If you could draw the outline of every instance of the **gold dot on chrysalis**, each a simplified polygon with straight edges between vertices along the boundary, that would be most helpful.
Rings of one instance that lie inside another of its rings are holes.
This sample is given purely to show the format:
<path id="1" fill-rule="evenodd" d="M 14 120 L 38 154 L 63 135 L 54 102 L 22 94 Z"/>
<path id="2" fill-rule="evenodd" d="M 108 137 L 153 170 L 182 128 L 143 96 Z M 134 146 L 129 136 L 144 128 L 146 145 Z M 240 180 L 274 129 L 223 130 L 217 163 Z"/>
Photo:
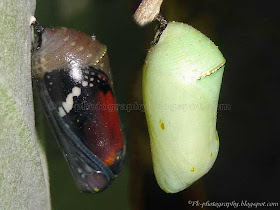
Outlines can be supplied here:
<path id="1" fill-rule="evenodd" d="M 195 172 L 193 171 L 195 170 L 193 166 L 190 170 L 190 171 Z"/>
<path id="2" fill-rule="evenodd" d="M 164 123 L 160 120 L 160 126 L 163 131 L 165 128 L 165 127 Z"/>
<path id="3" fill-rule="evenodd" d="M 216 140 L 219 141 L 219 138 L 217 133 L 216 136 Z"/>

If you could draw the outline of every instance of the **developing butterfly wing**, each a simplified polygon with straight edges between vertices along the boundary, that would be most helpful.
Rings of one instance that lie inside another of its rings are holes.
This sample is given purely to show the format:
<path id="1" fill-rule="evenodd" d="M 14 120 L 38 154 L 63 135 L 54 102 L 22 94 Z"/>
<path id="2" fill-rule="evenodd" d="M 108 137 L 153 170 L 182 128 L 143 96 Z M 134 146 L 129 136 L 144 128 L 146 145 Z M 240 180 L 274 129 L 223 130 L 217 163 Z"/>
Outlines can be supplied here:
<path id="1" fill-rule="evenodd" d="M 53 128 L 67 160 L 78 185 L 81 191 L 92 192 L 100 191 L 106 188 L 110 182 L 120 170 L 124 158 L 123 139 L 117 111 L 115 107 L 116 102 L 110 84 L 109 79 L 105 73 L 92 67 L 85 67 L 80 69 L 81 79 L 75 80 L 70 76 L 66 69 L 56 70 L 46 73 L 43 79 L 37 79 L 36 83 L 40 90 L 42 100 Z"/>

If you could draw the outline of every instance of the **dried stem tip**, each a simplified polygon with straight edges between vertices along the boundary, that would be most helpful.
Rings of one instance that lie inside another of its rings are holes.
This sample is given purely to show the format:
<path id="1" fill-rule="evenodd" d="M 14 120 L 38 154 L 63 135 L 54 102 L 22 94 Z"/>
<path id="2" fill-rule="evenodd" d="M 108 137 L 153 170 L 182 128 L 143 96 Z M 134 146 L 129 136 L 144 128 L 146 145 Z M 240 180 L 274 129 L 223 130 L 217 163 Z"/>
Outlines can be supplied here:
<path id="1" fill-rule="evenodd" d="M 142 1 L 135 13 L 134 16 L 135 21 L 141 26 L 143 26 L 153 21 L 156 17 L 159 14 L 161 5 L 163 1 L 164 0 L 142 0 Z"/>

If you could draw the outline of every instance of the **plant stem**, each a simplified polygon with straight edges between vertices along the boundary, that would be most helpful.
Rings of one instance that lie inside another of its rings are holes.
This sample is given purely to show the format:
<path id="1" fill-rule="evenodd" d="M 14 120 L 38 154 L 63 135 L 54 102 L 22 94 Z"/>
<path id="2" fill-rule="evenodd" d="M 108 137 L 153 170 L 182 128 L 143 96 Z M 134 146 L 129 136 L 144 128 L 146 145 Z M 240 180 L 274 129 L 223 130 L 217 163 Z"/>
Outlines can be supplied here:
<path id="1" fill-rule="evenodd" d="M 134 16 L 135 21 L 141 26 L 143 26 L 153 21 L 156 17 L 159 14 L 161 5 L 163 1 L 164 0 L 142 0 L 142 1 L 135 13 Z"/>

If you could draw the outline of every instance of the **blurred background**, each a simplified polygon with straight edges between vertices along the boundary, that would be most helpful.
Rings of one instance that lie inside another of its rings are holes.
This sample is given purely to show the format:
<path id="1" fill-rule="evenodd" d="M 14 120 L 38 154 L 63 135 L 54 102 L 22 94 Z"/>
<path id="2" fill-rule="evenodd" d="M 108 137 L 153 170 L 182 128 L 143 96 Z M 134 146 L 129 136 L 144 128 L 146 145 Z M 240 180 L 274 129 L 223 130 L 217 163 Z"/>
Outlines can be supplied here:
<path id="1" fill-rule="evenodd" d="M 256 0 L 237 0 L 233 1 L 215 0 L 165 0 L 162 6 L 162 13 L 168 21 L 174 20 L 190 24 L 212 39 L 222 52 L 227 61 L 221 90 L 220 103 L 228 105 L 226 110 L 219 110 L 217 123 L 220 139 L 220 148 L 218 157 L 212 169 L 204 177 L 182 192 L 175 194 L 167 194 L 160 190 L 157 184 L 153 173 L 148 135 L 144 112 L 140 110 L 122 111 L 120 113 L 127 141 L 127 156 L 125 166 L 117 178 L 108 189 L 99 194 L 81 194 L 76 187 L 67 164 L 63 157 L 53 136 L 41 108 L 40 104 L 36 105 L 36 126 L 43 144 L 46 148 L 49 170 L 52 203 L 53 209 L 113 210 L 196 209 L 201 208 L 189 205 L 188 201 L 213 202 L 239 202 L 247 200 L 249 202 L 279 202 L 280 173 L 279 130 L 279 80 L 275 74 L 279 69 L 279 14 L 278 7 L 272 3 L 266 3 Z M 156 22 L 141 28 L 134 23 L 132 16 L 141 1 L 137 0 L 37 0 L 36 18 L 44 26 L 57 26 L 72 27 L 90 34 L 95 34 L 98 40 L 107 45 L 108 49 L 117 99 L 119 104 L 142 104 L 141 82 L 142 68 L 146 54 L 155 33 Z M 210 207 L 206 209 L 216 209 Z"/>

